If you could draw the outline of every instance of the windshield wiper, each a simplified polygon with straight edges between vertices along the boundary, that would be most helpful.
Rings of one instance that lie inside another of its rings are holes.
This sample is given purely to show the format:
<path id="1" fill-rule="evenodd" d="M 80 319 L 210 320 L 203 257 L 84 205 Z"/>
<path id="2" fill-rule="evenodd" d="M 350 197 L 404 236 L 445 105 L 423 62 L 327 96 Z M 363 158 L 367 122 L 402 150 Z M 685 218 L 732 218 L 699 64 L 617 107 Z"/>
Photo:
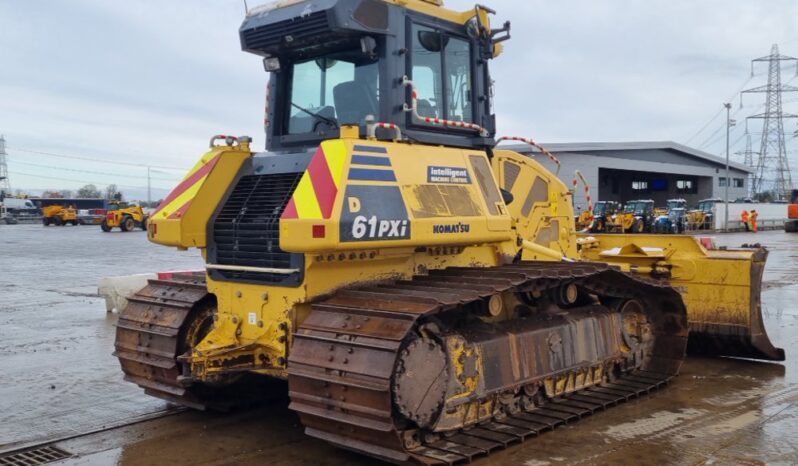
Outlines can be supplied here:
<path id="1" fill-rule="evenodd" d="M 331 125 L 336 129 L 339 129 L 338 123 L 335 120 L 313 112 L 300 106 L 293 102 L 291 102 L 291 106 L 292 106 L 303 112 L 308 114 Z"/>

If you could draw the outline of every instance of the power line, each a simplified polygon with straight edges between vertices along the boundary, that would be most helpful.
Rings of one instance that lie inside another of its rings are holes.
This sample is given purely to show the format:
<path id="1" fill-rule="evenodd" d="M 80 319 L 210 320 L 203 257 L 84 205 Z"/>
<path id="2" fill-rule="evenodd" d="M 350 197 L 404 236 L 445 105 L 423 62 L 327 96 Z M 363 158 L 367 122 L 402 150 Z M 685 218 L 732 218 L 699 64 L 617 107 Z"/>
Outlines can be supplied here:
<path id="1" fill-rule="evenodd" d="M 17 151 L 48 156 L 58 157 L 70 159 L 96 162 L 109 164 L 142 167 L 148 167 L 169 170 L 175 170 L 186 171 L 186 168 L 153 165 L 127 162 L 112 161 L 89 157 L 84 156 L 63 154 L 41 151 L 17 147 L 9 148 L 7 149 L 12 149 Z"/>
<path id="2" fill-rule="evenodd" d="M 705 147 L 710 147 L 720 141 L 722 133 L 726 126 L 725 121 L 716 128 L 697 148 L 702 149 Z M 703 132 L 723 113 L 722 106 L 713 117 L 697 132 L 685 142 L 685 146 L 696 137 Z M 762 75 L 765 73 L 757 73 L 750 76 L 727 101 L 732 101 L 743 89 L 753 77 Z M 742 98 L 740 98 L 741 105 L 732 115 L 733 118 L 742 111 Z M 754 112 L 765 108 L 766 103 L 761 103 L 754 108 Z M 784 84 L 786 85 L 798 78 L 798 76 L 794 76 Z M 798 102 L 798 99 L 783 100 L 786 103 Z"/>
<path id="3" fill-rule="evenodd" d="M 698 146 L 698 149 L 702 149 L 707 146 L 712 144 L 713 143 L 717 140 L 716 135 L 718 135 L 721 130 L 725 129 L 726 125 L 724 122 L 723 126 L 718 127 L 703 143 Z M 720 133 L 721 137 L 724 134 Z"/>
<path id="4" fill-rule="evenodd" d="M 67 180 L 61 177 L 55 177 L 47 176 L 15 171 L 9 172 L 19 176 L 26 176 L 34 178 L 46 179 L 59 181 L 64 182 L 73 182 L 91 184 L 97 185 L 110 184 L 116 184 L 114 183 L 101 183 L 96 181 L 92 181 L 72 179 Z M 141 186 L 121 185 L 117 184 L 116 183 L 117 187 L 129 189 L 146 189 L 146 186 Z M 167 188 L 159 188 L 161 189 L 168 190 Z"/>
<path id="5" fill-rule="evenodd" d="M 709 121 L 703 126 L 692 136 L 685 141 L 684 144 L 687 145 L 707 128 L 716 118 L 722 114 L 724 108 L 720 108 L 716 114 L 711 117 Z M 726 101 L 732 101 L 744 87 L 753 79 L 754 75 L 750 75 L 738 88 Z M 725 122 L 724 127 L 725 129 Z"/>
<path id="6" fill-rule="evenodd" d="M 700 149 L 712 145 L 718 142 L 724 134 L 722 132 L 719 136 L 718 134 L 721 130 L 725 130 L 726 126 L 725 120 L 722 125 L 717 128 L 702 144 L 697 147 Z M 739 108 L 730 116 L 735 117 L 743 109 Z M 723 111 L 723 107 L 721 107 L 721 112 Z M 737 129 L 736 125 L 733 131 Z"/>
<path id="7" fill-rule="evenodd" d="M 14 160 L 12 164 L 17 164 L 40 168 L 47 168 L 66 171 L 89 174 L 120 177 L 125 178 L 131 178 L 148 179 L 147 175 L 138 175 L 128 174 L 112 173 L 95 171 L 52 166 Z M 179 180 L 179 176 L 177 175 L 173 178 L 151 177 L 149 179 L 175 182 Z"/>
<path id="8" fill-rule="evenodd" d="M 709 126 L 713 123 L 715 119 L 722 114 L 723 110 L 723 108 L 722 108 L 718 110 L 718 111 L 713 117 L 708 120 L 706 124 L 699 129 L 695 134 L 686 140 L 685 140 L 684 144 L 687 145 L 700 134 Z"/>
<path id="9" fill-rule="evenodd" d="M 724 130 L 726 126 L 725 121 L 700 145 L 696 148 L 702 149 L 705 147 L 710 147 L 719 142 L 724 134 L 717 134 L 722 130 Z M 755 112 L 765 108 L 766 103 L 762 103 L 754 107 L 752 111 Z M 740 107 L 730 116 L 735 117 L 743 110 L 743 107 Z M 784 100 L 783 103 L 787 103 L 798 102 L 798 98 L 794 99 Z M 744 126 L 739 125 L 735 125 L 732 130 L 732 132 L 736 131 Z M 756 135 L 761 135 L 761 132 L 749 131 L 749 134 Z M 747 127 L 747 117 L 746 119 L 746 123 L 745 127 Z M 722 106 L 720 112 L 722 112 Z"/>

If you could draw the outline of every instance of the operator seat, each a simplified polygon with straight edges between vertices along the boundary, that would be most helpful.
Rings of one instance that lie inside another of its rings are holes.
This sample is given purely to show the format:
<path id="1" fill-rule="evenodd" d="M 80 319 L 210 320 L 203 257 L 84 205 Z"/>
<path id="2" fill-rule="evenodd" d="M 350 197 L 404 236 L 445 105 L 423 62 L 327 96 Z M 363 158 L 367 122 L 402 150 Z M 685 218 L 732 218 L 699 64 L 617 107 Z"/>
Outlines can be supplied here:
<path id="1" fill-rule="evenodd" d="M 370 91 L 368 86 L 364 83 L 356 81 L 348 81 L 336 85 L 333 89 L 333 94 L 338 120 L 340 124 L 362 124 L 367 115 L 373 115 L 377 118 L 379 114 L 377 102 L 375 96 Z"/>

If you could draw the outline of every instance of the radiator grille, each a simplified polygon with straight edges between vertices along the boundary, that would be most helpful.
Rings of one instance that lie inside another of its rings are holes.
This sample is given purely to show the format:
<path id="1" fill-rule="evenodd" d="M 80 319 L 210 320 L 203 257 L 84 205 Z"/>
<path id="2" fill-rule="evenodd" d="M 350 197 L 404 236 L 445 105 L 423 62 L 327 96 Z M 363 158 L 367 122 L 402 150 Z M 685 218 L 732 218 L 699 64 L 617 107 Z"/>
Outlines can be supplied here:
<path id="1" fill-rule="evenodd" d="M 245 45 L 244 49 L 264 49 L 270 47 L 280 46 L 285 37 L 290 36 L 292 42 L 299 42 L 305 39 L 314 38 L 320 35 L 329 34 L 330 30 L 326 11 L 319 11 L 306 16 L 283 21 L 265 26 L 259 27 L 244 31 L 243 36 Z"/>
<path id="2" fill-rule="evenodd" d="M 285 269 L 296 267 L 296 255 L 283 251 L 279 246 L 279 220 L 303 173 L 294 173 L 255 175 L 245 176 L 241 178 L 214 221 L 215 263 L 222 265 Z M 286 275 L 257 272 L 227 271 L 218 271 L 224 278 L 272 282 L 280 282 L 286 279 Z"/>

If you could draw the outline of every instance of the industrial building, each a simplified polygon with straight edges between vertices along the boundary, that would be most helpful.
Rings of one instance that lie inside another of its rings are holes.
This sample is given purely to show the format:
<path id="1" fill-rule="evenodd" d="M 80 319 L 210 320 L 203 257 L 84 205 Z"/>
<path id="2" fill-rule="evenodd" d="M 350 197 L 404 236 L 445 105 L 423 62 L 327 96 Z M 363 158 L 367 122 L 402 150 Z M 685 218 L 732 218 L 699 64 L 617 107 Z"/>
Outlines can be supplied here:
<path id="1" fill-rule="evenodd" d="M 623 202 L 638 199 L 653 199 L 656 205 L 664 205 L 669 198 L 684 198 L 692 206 L 700 200 L 710 198 L 724 198 L 726 187 L 726 159 L 671 141 L 660 142 L 558 143 L 543 145 L 555 154 L 561 163 L 560 176 L 563 181 L 570 184 L 576 169 L 580 170 L 589 183 L 593 199 Z M 729 200 L 747 197 L 749 176 L 754 170 L 741 164 L 731 162 L 730 170 Z M 556 171 L 556 166 L 546 157 L 541 157 L 538 151 L 528 146 L 514 146 L 515 150 L 533 155 L 550 170 Z M 585 208 L 585 196 L 577 195 L 574 200 L 577 208 Z"/>

